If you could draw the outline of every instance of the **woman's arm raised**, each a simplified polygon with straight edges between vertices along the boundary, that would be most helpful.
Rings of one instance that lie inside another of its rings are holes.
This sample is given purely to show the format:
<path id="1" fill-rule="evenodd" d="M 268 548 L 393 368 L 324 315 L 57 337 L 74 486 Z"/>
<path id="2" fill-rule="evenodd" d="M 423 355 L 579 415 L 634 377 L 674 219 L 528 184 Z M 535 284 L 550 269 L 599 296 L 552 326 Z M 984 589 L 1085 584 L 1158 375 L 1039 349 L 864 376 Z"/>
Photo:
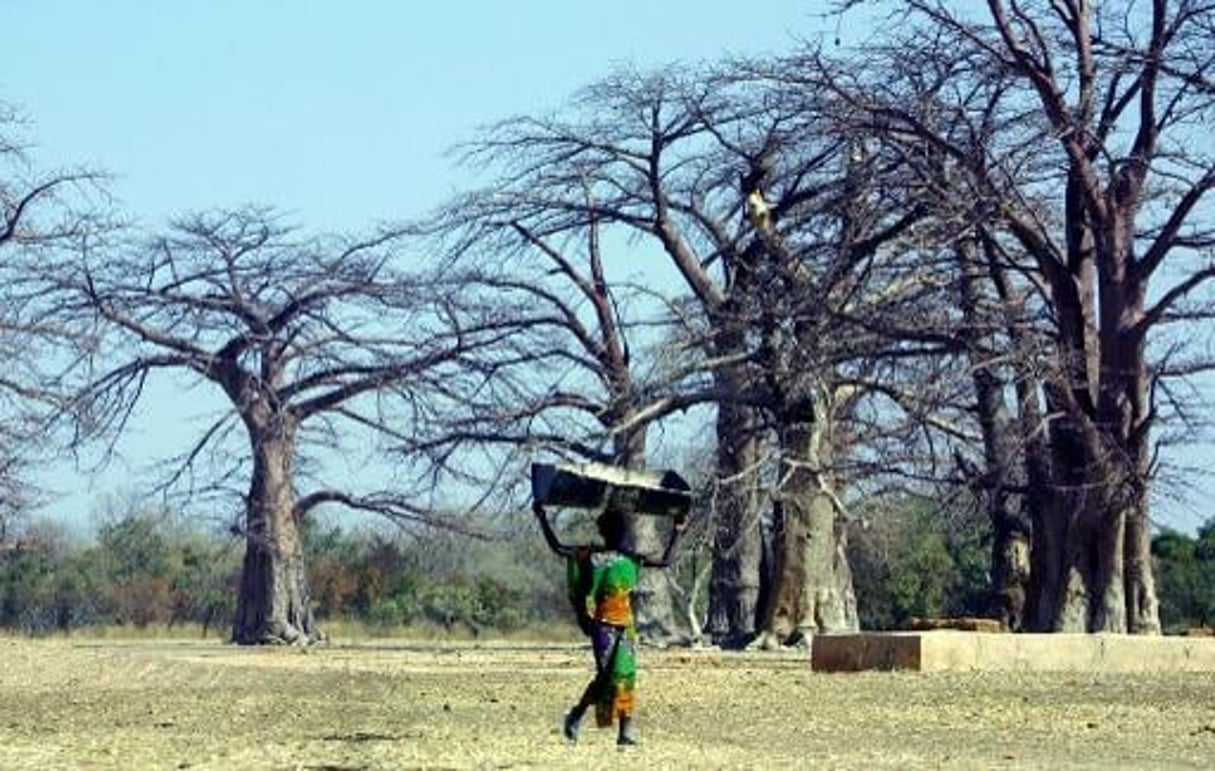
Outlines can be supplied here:
<path id="1" fill-rule="evenodd" d="M 564 557 L 570 556 L 574 551 L 573 547 L 561 543 L 548 520 L 544 507 L 539 503 L 534 503 L 532 508 L 541 527 L 542 533 L 546 542 L 552 551 L 558 555 Z"/>

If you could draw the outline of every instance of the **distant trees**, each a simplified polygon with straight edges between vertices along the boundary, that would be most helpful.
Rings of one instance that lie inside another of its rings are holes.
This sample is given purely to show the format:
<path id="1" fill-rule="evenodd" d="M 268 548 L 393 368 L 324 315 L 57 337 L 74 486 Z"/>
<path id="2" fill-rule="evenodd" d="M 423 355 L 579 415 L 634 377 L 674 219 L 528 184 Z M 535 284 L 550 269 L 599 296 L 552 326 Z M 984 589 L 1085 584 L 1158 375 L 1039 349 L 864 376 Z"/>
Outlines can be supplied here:
<path id="1" fill-rule="evenodd" d="M 1157 571 L 1161 602 L 1161 620 L 1164 630 L 1182 631 L 1192 628 L 1215 628 L 1215 519 L 1209 519 L 1197 529 L 1194 537 L 1167 528 L 1152 539 L 1152 553 Z"/>
<path id="2" fill-rule="evenodd" d="M 308 519 L 304 526 L 311 596 L 318 621 L 363 624 L 369 633 L 400 634 L 409 630 L 446 631 L 456 635 L 500 635 L 542 625 L 554 636 L 578 635 L 568 611 L 562 566 L 544 555 L 532 532 L 497 529 L 490 518 L 479 524 L 496 538 L 472 542 L 447 530 L 410 534 L 394 528 L 381 530 L 341 528 L 322 519 Z M 84 631 L 94 627 L 163 628 L 189 624 L 192 632 L 221 635 L 231 626 L 241 568 L 241 538 L 199 528 L 197 521 L 161 510 L 135 509 L 110 514 L 92 542 L 68 540 L 43 527 L 36 527 L 38 547 L 0 551 L 0 628 L 39 634 Z M 905 498 L 887 501 L 881 517 L 872 511 L 867 524 L 852 523 L 848 547 L 863 629 L 902 629 L 913 616 L 982 615 L 987 587 L 984 521 L 961 507 L 944 515 L 930 500 Z M 1193 535 L 1167 530 L 1153 538 L 1153 557 L 1158 570 L 1163 628 L 1174 633 L 1215 623 L 1215 521 L 1207 521 Z"/>
<path id="3" fill-rule="evenodd" d="M 495 541 L 470 542 L 445 530 L 410 535 L 397 528 L 378 531 L 363 529 L 351 530 L 310 519 L 304 525 L 309 586 L 317 620 L 363 624 L 372 633 L 398 634 L 406 627 L 443 630 L 457 634 L 510 633 L 528 625 L 554 624 L 553 635 L 576 634 L 568 613 L 563 568 L 544 556 L 530 532 L 501 532 Z M 226 635 L 235 618 L 237 589 L 241 579 L 241 539 L 230 534 L 201 528 L 196 520 L 162 510 L 134 509 L 109 515 L 92 542 L 59 540 L 45 533 L 36 548 L 0 550 L 0 628 L 36 634 L 65 633 L 93 628 L 164 629 L 186 624 L 204 634 Z"/>
<path id="4" fill-rule="evenodd" d="M 333 526 L 311 534 L 309 549 L 313 586 L 345 589 L 318 595 L 317 616 L 362 621 L 391 631 L 404 625 L 440 627 L 456 634 L 509 633 L 530 625 L 556 623 L 557 630 L 572 628 L 564 586 L 564 566 L 546 557 L 531 531 L 502 529 L 483 521 L 482 526 L 496 536 L 491 540 L 473 541 L 450 531 L 435 530 L 418 534 L 352 533 Z"/>
<path id="5" fill-rule="evenodd" d="M 208 536 L 187 526 L 162 511 L 132 509 L 101 524 L 94 544 L 62 537 L 44 526 L 34 528 L 37 535 L 25 547 L 0 554 L 0 626 L 36 633 L 63 632 L 95 625 L 114 625 L 140 628 L 190 623 L 202 625 L 204 632 L 217 631 L 231 621 L 239 563 L 231 539 Z"/>
<path id="6" fill-rule="evenodd" d="M 965 509 L 945 510 L 924 499 L 894 498 L 882 503 L 883 512 L 872 512 L 867 524 L 853 523 L 849 539 L 849 557 L 855 582 L 861 625 L 866 630 L 904 630 L 912 617 L 981 616 L 987 615 L 988 571 L 989 559 L 983 543 L 987 529 L 982 519 L 964 514 Z"/>

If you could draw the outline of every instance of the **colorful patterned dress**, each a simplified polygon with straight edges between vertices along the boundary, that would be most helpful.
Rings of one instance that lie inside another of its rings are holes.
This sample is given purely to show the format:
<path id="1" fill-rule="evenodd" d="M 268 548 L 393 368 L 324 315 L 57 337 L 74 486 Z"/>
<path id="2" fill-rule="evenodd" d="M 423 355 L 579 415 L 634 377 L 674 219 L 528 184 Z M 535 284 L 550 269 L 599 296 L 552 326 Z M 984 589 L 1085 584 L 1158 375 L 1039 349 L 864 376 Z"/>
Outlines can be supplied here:
<path id="1" fill-rule="evenodd" d="M 571 600 L 584 605 L 591 620 L 589 631 L 596 663 L 597 676 L 592 685 L 595 689 L 596 722 L 601 727 L 609 727 L 616 718 L 634 713 L 635 703 L 637 634 L 632 606 L 632 596 L 640 578 L 641 564 L 635 556 L 616 551 L 594 551 L 582 548 L 569 558 L 568 569 Z"/>

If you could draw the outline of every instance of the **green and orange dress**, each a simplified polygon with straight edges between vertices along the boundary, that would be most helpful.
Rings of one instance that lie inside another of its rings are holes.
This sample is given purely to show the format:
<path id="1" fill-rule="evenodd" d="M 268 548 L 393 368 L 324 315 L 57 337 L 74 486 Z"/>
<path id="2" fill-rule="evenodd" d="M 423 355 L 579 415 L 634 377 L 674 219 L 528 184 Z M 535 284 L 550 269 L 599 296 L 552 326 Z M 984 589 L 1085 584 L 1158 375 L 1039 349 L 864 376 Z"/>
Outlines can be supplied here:
<path id="1" fill-rule="evenodd" d="M 568 572 L 571 600 L 581 611 L 584 607 L 589 623 L 584 627 L 591 638 L 597 673 L 594 681 L 596 722 L 601 727 L 610 726 L 616 719 L 634 713 L 636 696 L 636 655 L 637 635 L 631 597 L 637 587 L 641 573 L 641 563 L 636 556 L 621 551 L 580 548 L 568 560 Z"/>

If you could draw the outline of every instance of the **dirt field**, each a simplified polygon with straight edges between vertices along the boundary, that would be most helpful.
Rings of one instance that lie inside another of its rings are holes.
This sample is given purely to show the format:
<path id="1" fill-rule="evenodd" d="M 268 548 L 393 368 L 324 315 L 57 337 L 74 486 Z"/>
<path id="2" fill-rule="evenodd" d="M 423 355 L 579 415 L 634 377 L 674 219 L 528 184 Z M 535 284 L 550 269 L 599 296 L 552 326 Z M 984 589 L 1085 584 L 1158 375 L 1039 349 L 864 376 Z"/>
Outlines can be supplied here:
<path id="1" fill-rule="evenodd" d="M 307 650 L 251 650 L 198 642 L 35 641 L 0 639 L 0 768 L 327 769 L 481 768 L 1210 768 L 1215 762 L 1215 676 L 936 674 L 813 674 L 804 655 L 642 651 L 641 712 L 642 746 L 619 753 L 611 733 L 587 727 L 578 746 L 560 739 L 557 720 L 589 675 L 588 654 L 574 645 L 485 645 L 382 642 Z"/>

